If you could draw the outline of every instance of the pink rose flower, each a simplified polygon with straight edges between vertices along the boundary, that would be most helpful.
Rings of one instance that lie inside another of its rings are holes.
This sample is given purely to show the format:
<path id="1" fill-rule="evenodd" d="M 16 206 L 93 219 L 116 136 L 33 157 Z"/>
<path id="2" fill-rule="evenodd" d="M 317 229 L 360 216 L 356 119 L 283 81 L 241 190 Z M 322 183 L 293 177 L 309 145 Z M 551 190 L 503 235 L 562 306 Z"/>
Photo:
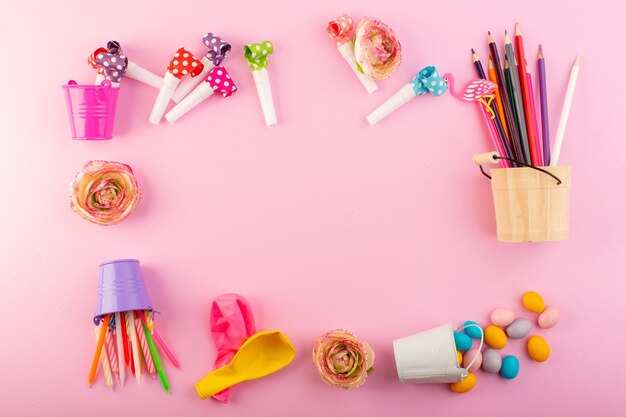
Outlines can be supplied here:
<path id="1" fill-rule="evenodd" d="M 399 66 L 401 62 L 401 46 L 392 29 L 377 19 L 363 18 L 357 27 L 356 32 L 354 48 L 356 60 L 363 73 L 368 76 L 375 79 L 384 79 L 389 77 Z"/>
<path id="2" fill-rule="evenodd" d="M 95 160 L 87 163 L 77 174 L 70 187 L 71 208 L 87 220 L 102 225 L 112 225 L 121 222 L 137 207 L 141 197 L 141 192 L 131 169 L 128 165 L 116 162 Z"/>
<path id="3" fill-rule="evenodd" d="M 346 389 L 359 387 L 365 382 L 368 372 L 372 370 L 374 362 L 374 353 L 369 344 L 359 341 L 355 335 L 345 330 L 337 329 L 320 336 L 315 343 L 313 349 L 313 360 L 320 376 L 325 383 L 334 387 L 340 387 Z"/>

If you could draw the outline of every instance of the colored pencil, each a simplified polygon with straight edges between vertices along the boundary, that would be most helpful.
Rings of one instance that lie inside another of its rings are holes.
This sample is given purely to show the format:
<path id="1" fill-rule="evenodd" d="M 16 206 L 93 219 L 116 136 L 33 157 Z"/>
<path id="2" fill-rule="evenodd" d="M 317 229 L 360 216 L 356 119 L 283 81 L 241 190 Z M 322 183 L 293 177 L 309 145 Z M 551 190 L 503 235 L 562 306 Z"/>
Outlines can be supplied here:
<path id="1" fill-rule="evenodd" d="M 497 137 L 497 141 L 501 145 L 496 147 L 500 154 L 508 158 L 513 158 L 513 155 L 500 119 L 498 113 L 494 112 L 494 118 L 489 117 L 486 122 L 490 125 L 494 125 Z M 482 64 L 473 48 L 472 50 L 472 60 L 476 70 L 477 75 L 482 79 L 487 79 Z M 510 167 L 510 162 L 502 159 L 502 163 L 505 168 Z M 487 111 L 486 107 L 484 111 Z M 504 151 L 503 153 L 499 151 Z"/>
<path id="2" fill-rule="evenodd" d="M 527 66 L 524 49 L 523 40 L 520 27 L 518 23 L 515 24 L 515 40 L 517 52 L 518 74 L 520 86 L 520 90 L 526 124 L 528 143 L 530 152 L 531 162 L 533 166 L 538 166 L 539 162 L 537 145 L 538 141 L 537 137 L 536 124 L 533 118 L 535 104 L 531 99 L 531 93 L 529 89 L 527 72 Z"/>
<path id="3" fill-rule="evenodd" d="M 126 323 L 126 330 L 129 336 L 133 357 L 133 363 L 135 376 L 138 384 L 140 384 L 141 374 L 141 364 L 139 356 L 140 348 L 136 331 L 134 327 L 133 320 L 133 311 L 129 311 L 125 313 Z"/>
<path id="4" fill-rule="evenodd" d="M 478 76 L 483 79 L 487 79 L 483 66 L 474 49 L 473 48 L 471 49 L 472 55 L 472 61 L 475 68 Z"/>
<path id="5" fill-rule="evenodd" d="M 543 157 L 544 165 L 550 165 L 550 148 L 549 127 L 549 123 L 547 99 L 547 88 L 545 68 L 545 59 L 542 51 L 542 47 L 540 44 L 537 61 L 538 69 L 539 87 L 541 111 L 542 133 Z"/>
<path id="6" fill-rule="evenodd" d="M 488 129 L 494 146 L 499 155 L 505 156 L 506 152 L 501 141 L 499 136 L 496 130 L 495 124 L 491 118 L 485 106 L 481 103 L 477 101 L 477 105 L 479 106 L 481 114 L 486 124 Z M 510 168 L 510 163 L 506 160 L 501 160 L 502 168 Z"/>
<path id="7" fill-rule="evenodd" d="M 578 55 L 571 69 L 568 85 L 565 96 L 562 110 L 557 130 L 555 137 L 554 146 L 552 150 L 551 157 L 550 166 L 557 166 L 564 137 L 565 130 L 572 102 L 580 65 L 580 55 Z"/>
<path id="8" fill-rule="evenodd" d="M 122 386 L 126 385 L 125 384 L 125 366 L 124 362 L 121 357 L 124 351 L 123 344 L 123 339 L 122 334 L 124 333 L 123 328 L 121 325 L 121 315 L 118 311 L 115 314 L 115 329 L 116 345 L 117 353 L 119 364 L 119 376 Z"/>
<path id="9" fill-rule="evenodd" d="M 110 314 L 105 314 L 104 317 L 102 326 L 100 330 L 100 334 L 98 338 L 96 350 L 90 373 L 88 382 L 90 387 L 92 385 L 96 375 L 98 363 L 100 359 L 105 338 L 110 318 Z"/>
<path id="10" fill-rule="evenodd" d="M 517 125 L 520 135 L 520 142 L 524 157 L 524 162 L 527 164 L 532 164 L 528 142 L 528 138 L 521 94 L 518 74 L 516 70 L 516 65 L 515 56 L 513 51 L 513 47 L 507 32 L 505 30 L 505 47 L 506 57 L 510 70 L 510 78 L 512 86 L 512 93 L 511 102 L 515 104 L 515 112 L 517 119 Z"/>
<path id="11" fill-rule="evenodd" d="M 107 356 L 104 351 L 101 351 L 99 359 L 102 365 L 103 372 L 105 379 L 106 384 L 108 388 L 112 390 L 114 387 L 114 382 L 110 365 Z M 94 334 L 97 342 L 99 345 L 100 336 L 100 332 L 101 332 L 98 328 L 94 328 Z"/>
<path id="12" fill-rule="evenodd" d="M 497 110 L 500 117 L 501 121 L 505 121 L 506 119 L 504 114 L 504 110 L 502 102 L 502 96 L 500 92 L 500 88 L 495 89 L 496 102 Z M 498 84 L 492 56 L 489 54 L 488 65 L 488 70 L 489 80 L 496 84 Z M 507 124 L 503 122 L 503 127 L 506 135 L 510 143 L 510 138 Z"/>
<path id="13" fill-rule="evenodd" d="M 140 320 L 137 321 L 141 327 L 144 334 L 152 357 L 164 389 L 168 394 L 170 393 L 169 386 L 165 373 L 163 369 L 161 361 L 151 335 L 145 323 Z M 142 313 L 141 311 L 138 312 Z"/>
<path id="14" fill-rule="evenodd" d="M 519 131 L 516 120 L 515 112 L 512 106 L 512 102 L 504 74 L 496 44 L 494 38 L 488 30 L 488 43 L 494 63 L 494 67 L 497 79 L 497 83 L 502 97 L 502 102 L 504 109 L 505 117 L 512 148 L 516 159 L 523 162 L 524 158 Z"/>
<path id="15" fill-rule="evenodd" d="M 534 94 L 532 79 L 532 76 L 527 66 L 526 65 L 527 71 L 526 75 L 529 89 L 529 101 L 534 104 L 531 107 L 532 112 L 531 117 L 533 127 L 536 133 L 535 140 L 535 146 L 537 157 L 537 166 L 545 166 L 543 158 L 543 147 L 539 135 L 538 125 L 537 118 Z"/>

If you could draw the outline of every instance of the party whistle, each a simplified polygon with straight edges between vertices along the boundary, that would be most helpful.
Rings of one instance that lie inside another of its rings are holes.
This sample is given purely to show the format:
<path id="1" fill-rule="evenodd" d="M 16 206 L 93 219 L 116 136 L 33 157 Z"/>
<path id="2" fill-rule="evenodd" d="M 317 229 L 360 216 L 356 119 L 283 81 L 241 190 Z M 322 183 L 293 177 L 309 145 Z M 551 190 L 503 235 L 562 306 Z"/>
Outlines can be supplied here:
<path id="1" fill-rule="evenodd" d="M 131 78 L 156 88 L 160 88 L 162 83 L 162 78 L 156 74 L 144 68 L 132 61 L 127 60 L 127 66 L 124 76 Z M 107 51 L 111 54 L 116 54 L 124 56 L 120 43 L 113 40 L 107 43 Z"/>
<path id="2" fill-rule="evenodd" d="M 268 61 L 268 55 L 273 54 L 273 44 L 269 41 L 262 41 L 264 42 L 255 43 L 244 46 L 244 56 L 252 71 L 253 77 L 257 90 L 267 127 L 277 124 L 277 119 L 272 94 L 269 76 L 267 69 Z"/>
<path id="3" fill-rule="evenodd" d="M 419 95 L 429 93 L 435 96 L 440 96 L 448 89 L 440 74 L 434 66 L 428 66 L 419 71 L 411 81 L 405 85 L 379 107 L 366 117 L 368 123 L 372 126 L 379 122 L 400 107 Z"/>
<path id="4" fill-rule="evenodd" d="M 188 95 L 169 112 L 165 116 L 168 122 L 173 123 L 189 111 L 213 94 L 218 93 L 227 98 L 235 92 L 237 88 L 227 71 L 223 66 L 217 66 L 210 71 L 204 82 L 202 82 Z"/>
<path id="5" fill-rule="evenodd" d="M 170 62 L 168 66 L 160 88 L 159 93 L 155 102 L 149 118 L 150 123 L 155 124 L 159 123 L 172 96 L 181 79 L 188 74 L 193 78 L 200 74 L 203 68 L 203 64 L 187 50 L 184 48 L 179 48 Z"/>
<path id="6" fill-rule="evenodd" d="M 358 69 L 354 52 L 354 46 L 351 35 L 353 28 L 353 20 L 349 14 L 343 14 L 332 21 L 328 23 L 326 30 L 328 34 L 336 43 L 338 50 L 368 93 L 370 94 L 379 89 L 374 80 L 368 77 Z"/>
<path id="7" fill-rule="evenodd" d="M 223 40 L 218 36 L 210 32 L 203 36 L 203 43 L 210 49 L 207 53 L 200 61 L 204 66 L 200 74 L 196 77 L 188 77 L 182 81 L 173 94 L 172 99 L 175 103 L 179 102 L 197 86 L 200 81 L 205 79 L 207 75 L 212 69 L 221 64 L 224 59 L 231 51 L 231 45 Z"/>
<path id="8" fill-rule="evenodd" d="M 97 70 L 97 73 L 94 84 L 99 86 L 105 79 L 104 73 L 104 69 L 101 65 L 97 63 L 97 56 L 107 53 L 107 50 L 102 47 L 96 50 L 87 58 L 87 62 L 90 67 Z"/>

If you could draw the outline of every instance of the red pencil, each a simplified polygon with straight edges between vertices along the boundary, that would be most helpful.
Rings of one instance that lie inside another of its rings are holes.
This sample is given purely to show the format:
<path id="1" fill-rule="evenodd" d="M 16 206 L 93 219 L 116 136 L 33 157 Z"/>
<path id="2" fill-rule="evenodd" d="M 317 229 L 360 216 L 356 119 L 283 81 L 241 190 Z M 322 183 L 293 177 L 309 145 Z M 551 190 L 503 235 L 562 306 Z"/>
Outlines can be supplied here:
<path id="1" fill-rule="evenodd" d="M 531 100 L 527 76 L 527 70 L 526 61 L 524 53 L 523 40 L 520 29 L 519 24 L 516 22 L 515 31 L 515 41 L 517 50 L 518 66 L 518 71 L 525 118 L 527 122 L 526 125 L 531 162 L 534 167 L 539 165 L 538 151 L 536 146 L 537 142 L 536 121 L 533 117 L 535 113 L 534 108 L 534 104 Z"/>

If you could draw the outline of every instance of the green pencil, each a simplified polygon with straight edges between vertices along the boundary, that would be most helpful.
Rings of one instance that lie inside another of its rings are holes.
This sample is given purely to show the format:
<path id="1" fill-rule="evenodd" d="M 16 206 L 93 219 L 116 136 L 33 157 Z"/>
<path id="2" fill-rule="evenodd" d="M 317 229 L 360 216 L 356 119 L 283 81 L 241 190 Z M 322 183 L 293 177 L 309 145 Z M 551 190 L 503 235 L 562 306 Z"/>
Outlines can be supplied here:
<path id="1" fill-rule="evenodd" d="M 155 366 L 158 372 L 164 389 L 168 394 L 170 393 L 169 386 L 165 373 L 163 369 L 162 364 L 153 340 L 148 328 L 145 323 L 141 321 L 149 348 L 155 364 Z"/>

